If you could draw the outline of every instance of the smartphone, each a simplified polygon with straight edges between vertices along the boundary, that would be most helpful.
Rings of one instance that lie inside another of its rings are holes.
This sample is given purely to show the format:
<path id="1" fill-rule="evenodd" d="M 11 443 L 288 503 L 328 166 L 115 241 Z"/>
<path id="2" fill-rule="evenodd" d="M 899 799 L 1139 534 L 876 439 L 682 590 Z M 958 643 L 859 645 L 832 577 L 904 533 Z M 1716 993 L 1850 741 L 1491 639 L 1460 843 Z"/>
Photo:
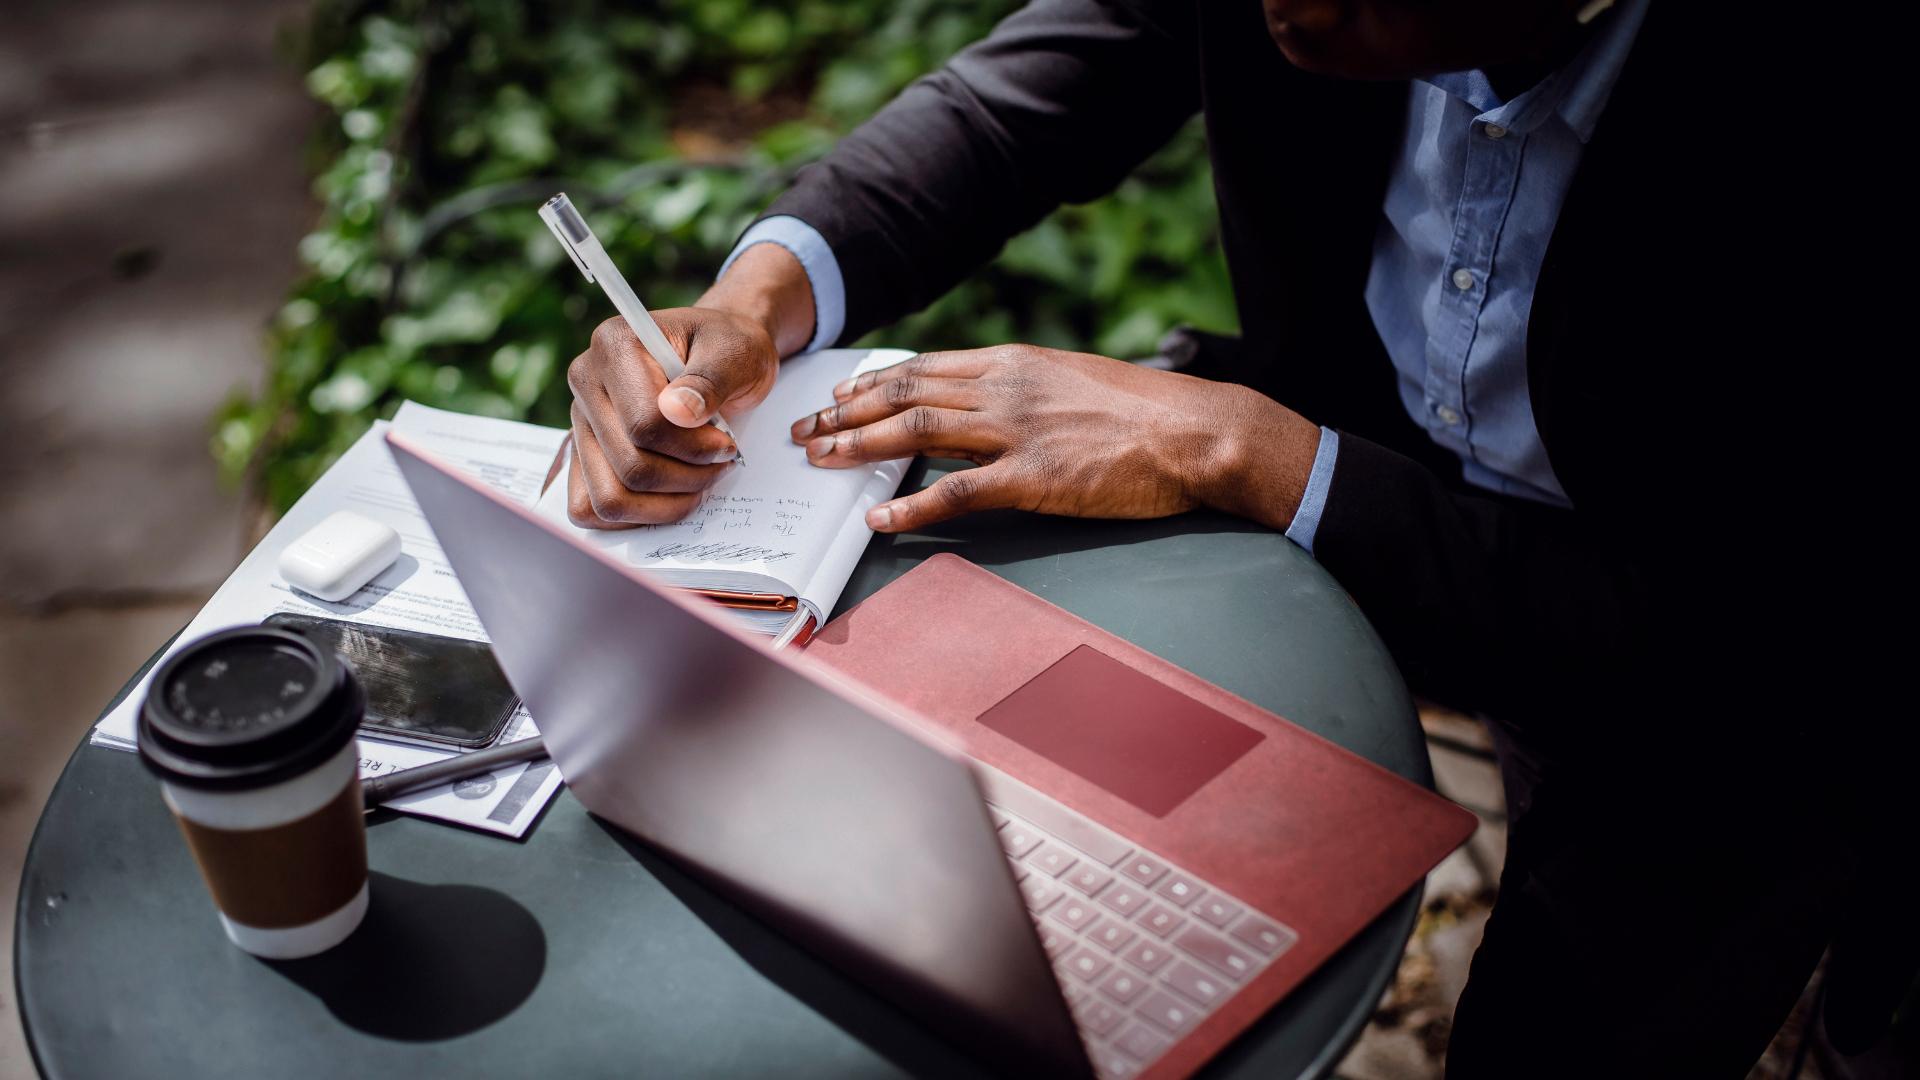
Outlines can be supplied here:
<path id="1" fill-rule="evenodd" d="M 282 612 L 265 619 L 264 625 L 295 631 L 341 655 L 355 673 L 367 696 L 367 713 L 361 731 L 373 737 L 444 749 L 468 750 L 488 746 L 498 739 L 520 704 L 487 643 Z"/>

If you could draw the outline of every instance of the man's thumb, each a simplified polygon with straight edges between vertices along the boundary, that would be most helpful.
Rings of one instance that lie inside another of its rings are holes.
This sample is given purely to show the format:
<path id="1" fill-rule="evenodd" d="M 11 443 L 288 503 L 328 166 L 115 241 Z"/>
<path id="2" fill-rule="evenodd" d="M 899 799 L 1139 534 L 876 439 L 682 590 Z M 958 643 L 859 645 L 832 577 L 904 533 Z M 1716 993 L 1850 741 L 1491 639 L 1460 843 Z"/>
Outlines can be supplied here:
<path id="1" fill-rule="evenodd" d="M 663 389 L 658 398 L 658 406 L 662 415 L 671 422 L 681 427 L 696 427 L 704 424 L 722 399 L 712 380 L 705 375 L 689 371 L 671 382 Z"/>

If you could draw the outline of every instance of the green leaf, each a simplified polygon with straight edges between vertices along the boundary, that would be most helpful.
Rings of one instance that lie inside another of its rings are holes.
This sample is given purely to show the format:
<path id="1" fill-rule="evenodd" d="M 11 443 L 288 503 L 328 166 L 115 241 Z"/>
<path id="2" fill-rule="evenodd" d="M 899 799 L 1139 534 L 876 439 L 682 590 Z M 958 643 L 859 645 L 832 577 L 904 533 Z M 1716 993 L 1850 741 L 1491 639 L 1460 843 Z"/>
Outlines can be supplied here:
<path id="1" fill-rule="evenodd" d="M 503 87 L 495 100 L 495 107 L 484 127 L 492 150 L 508 163 L 521 166 L 541 166 L 552 160 L 556 151 L 544 108 L 518 85 Z"/>
<path id="2" fill-rule="evenodd" d="M 650 222 L 660 230 L 671 231 L 686 225 L 707 206 L 711 192 L 711 185 L 705 173 L 696 173 L 679 186 L 654 201 L 649 216 Z"/>
<path id="3" fill-rule="evenodd" d="M 384 327 L 384 336 L 394 347 L 406 352 L 416 351 L 427 346 L 456 343 L 484 342 L 493 334 L 499 322 L 500 313 L 496 305 L 478 290 L 462 289 L 451 294 L 436 307 L 421 315 L 396 315 L 387 320 Z"/>
<path id="4" fill-rule="evenodd" d="M 403 399 L 564 425 L 571 405 L 563 369 L 612 308 L 573 268 L 533 213 L 540 199 L 563 185 L 581 206 L 638 292 L 657 308 L 689 303 L 701 294 L 738 234 L 793 177 L 905 85 L 1018 7 L 1018 0 L 655 0 L 648 4 L 608 0 L 471 0 L 445 5 L 413 0 L 316 0 L 303 64 L 308 89 L 328 113 L 314 133 L 316 222 L 297 248 L 304 273 L 267 329 L 270 363 L 258 390 L 227 403 L 212 426 L 210 450 L 228 477 L 256 476 L 272 506 L 286 507 L 377 417 L 390 416 Z M 1163 329 L 1180 322 L 1231 333 L 1236 315 L 1219 242 L 1203 130 L 1191 123 L 1112 196 L 1056 212 L 926 309 L 870 336 L 871 341 L 921 348 L 962 348 L 1016 341 L 1134 356 L 1149 352 Z M 733 163 L 692 165 L 679 159 L 689 150 Z"/>
<path id="5" fill-rule="evenodd" d="M 776 8 L 762 7 L 734 25 L 728 33 L 728 42 L 741 56 L 756 57 L 772 57 L 780 55 L 790 46 L 791 26 L 787 16 Z"/>

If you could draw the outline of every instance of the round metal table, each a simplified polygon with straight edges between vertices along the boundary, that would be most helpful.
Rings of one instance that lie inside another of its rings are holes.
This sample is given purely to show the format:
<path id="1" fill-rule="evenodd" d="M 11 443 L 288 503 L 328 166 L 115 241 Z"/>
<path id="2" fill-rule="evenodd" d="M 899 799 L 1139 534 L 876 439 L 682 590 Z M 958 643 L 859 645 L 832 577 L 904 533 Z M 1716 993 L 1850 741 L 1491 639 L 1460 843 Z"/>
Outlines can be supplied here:
<path id="1" fill-rule="evenodd" d="M 327 955 L 299 962 L 265 963 L 227 945 L 197 872 L 151 780 L 133 754 L 82 745 L 71 758 L 42 815 L 23 871 L 15 936 L 16 996 L 35 1059 L 46 1077 L 193 1075 L 362 1077 L 600 1075 L 849 1077 L 984 1075 L 983 1067 L 561 794 L 523 843 L 384 812 L 369 820 L 374 906 L 360 932 Z M 1231 518 L 1198 514 L 1151 522 L 1090 522 L 990 513 L 870 544 L 841 602 L 847 607 L 935 552 L 950 551 L 1414 781 L 1431 786 L 1428 758 L 1410 699 L 1382 644 L 1349 598 L 1313 560 L 1280 535 Z M 1213 1077 L 1319 1076 L 1331 1071 L 1366 1021 L 1393 974 L 1419 908 L 1416 887 L 1207 1067 Z M 940 467 L 917 464 L 907 484 L 930 483 Z"/>

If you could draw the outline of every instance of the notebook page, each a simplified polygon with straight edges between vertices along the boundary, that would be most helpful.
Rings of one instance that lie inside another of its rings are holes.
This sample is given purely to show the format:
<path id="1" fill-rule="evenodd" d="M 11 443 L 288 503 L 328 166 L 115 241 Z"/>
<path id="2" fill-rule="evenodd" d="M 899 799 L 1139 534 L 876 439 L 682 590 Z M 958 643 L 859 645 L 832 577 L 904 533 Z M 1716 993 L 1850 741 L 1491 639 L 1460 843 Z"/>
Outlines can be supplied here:
<path id="1" fill-rule="evenodd" d="M 699 573 L 750 574 L 778 583 L 784 592 L 808 597 L 827 583 L 817 580 L 828 559 L 853 544 L 855 560 L 867 539 L 864 510 L 893 493 L 905 472 L 906 460 L 855 469 L 824 469 L 808 464 L 803 448 L 792 441 L 789 426 L 802 415 L 833 403 L 832 387 L 850 375 L 889 366 L 914 355 L 904 350 L 824 350 L 786 360 L 769 397 L 733 427 L 747 459 L 708 490 L 698 507 L 680 522 L 612 531 L 568 528 L 585 541 L 637 567 L 670 572 L 683 583 Z M 555 522 L 567 523 L 565 483 L 555 482 L 541 499 L 538 511 Z M 842 586 L 852 562 L 837 575 Z"/>

